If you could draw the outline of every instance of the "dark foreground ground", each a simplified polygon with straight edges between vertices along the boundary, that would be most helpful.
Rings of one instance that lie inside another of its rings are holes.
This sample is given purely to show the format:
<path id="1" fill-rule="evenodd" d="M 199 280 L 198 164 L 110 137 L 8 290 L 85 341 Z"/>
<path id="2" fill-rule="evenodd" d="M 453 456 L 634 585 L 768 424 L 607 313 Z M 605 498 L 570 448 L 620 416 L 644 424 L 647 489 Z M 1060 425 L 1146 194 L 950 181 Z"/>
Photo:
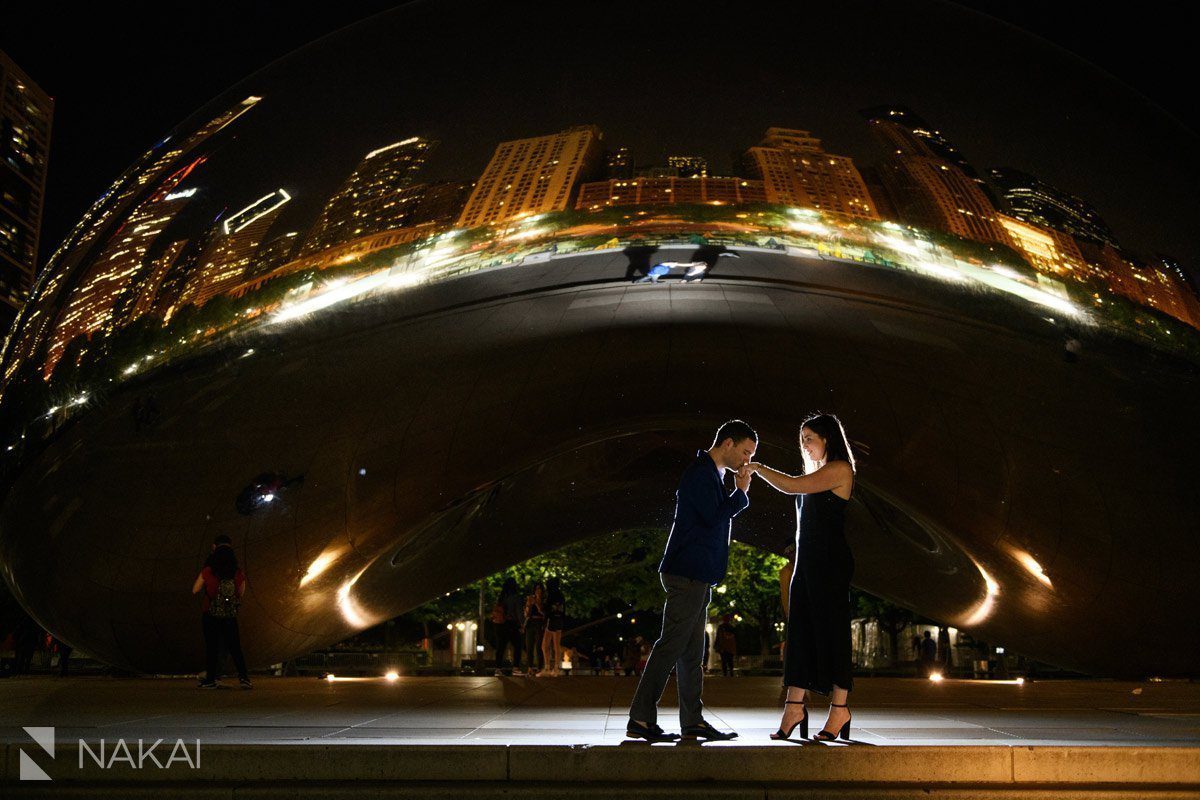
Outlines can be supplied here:
<path id="1" fill-rule="evenodd" d="M 623 730 L 635 679 L 608 677 L 335 679 L 259 678 L 253 691 L 196 689 L 193 679 L 29 678 L 0 681 L 0 744 L 5 750 L 2 796 L 325 797 L 378 795 L 399 797 L 684 796 L 725 797 L 1200 797 L 1200 684 L 1084 681 L 1013 683 L 863 678 L 851 697 L 855 717 L 852 745 L 776 743 L 766 737 L 778 723 L 778 681 L 770 678 L 708 679 L 705 689 L 706 715 L 716 726 L 739 730 L 740 738 L 731 743 L 660 745 L 624 742 Z M 138 739 L 144 748 L 162 738 L 153 755 L 166 763 L 178 739 L 184 739 L 195 768 L 180 755 L 164 769 L 138 754 Z M 54 727 L 53 759 L 23 727 Z M 51 781 L 20 781 L 21 760 L 33 761 Z M 659 721 L 677 730 L 672 686 Z M 824 703 L 813 704 L 814 731 L 824 720 Z"/>

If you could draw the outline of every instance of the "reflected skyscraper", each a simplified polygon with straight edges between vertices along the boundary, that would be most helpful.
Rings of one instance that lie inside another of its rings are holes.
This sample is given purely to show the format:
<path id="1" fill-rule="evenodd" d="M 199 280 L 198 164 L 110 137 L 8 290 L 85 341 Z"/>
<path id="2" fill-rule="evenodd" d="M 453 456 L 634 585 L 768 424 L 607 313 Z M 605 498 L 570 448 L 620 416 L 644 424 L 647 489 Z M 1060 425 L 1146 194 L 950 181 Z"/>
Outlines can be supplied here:
<path id="1" fill-rule="evenodd" d="M 988 175 L 1011 210 L 1013 216 L 1025 221 L 1067 233 L 1076 237 L 1116 246 L 1117 242 L 1110 228 L 1091 205 L 1084 200 L 1058 188 L 1022 171 L 1007 167 L 989 169 Z"/>
<path id="2" fill-rule="evenodd" d="M 678 170 L 678 176 L 687 178 L 696 177 L 704 177 L 708 175 L 708 163 L 706 159 L 697 156 L 675 155 L 667 157 L 667 165 Z"/>
<path id="3" fill-rule="evenodd" d="M 171 175 L 156 189 L 155 193 L 136 208 L 122 227 L 114 234 L 100 251 L 91 270 L 78 288 L 70 294 L 66 307 L 56 326 L 47 369 L 51 371 L 69 342 L 79 336 L 91 337 L 98 332 L 109 328 L 119 298 L 138 284 L 137 276 L 151 265 L 145 263 L 146 255 L 169 222 L 181 212 L 195 192 L 195 188 L 184 188 L 183 183 L 204 160 L 203 155 Z"/>
<path id="4" fill-rule="evenodd" d="M 261 243 L 282 209 L 293 198 L 285 189 L 278 189 L 259 198 L 240 210 L 221 220 L 218 233 L 200 260 L 200 269 L 189 281 L 180 298 L 179 305 L 194 304 L 200 306 L 242 282 Z"/>
<path id="5" fill-rule="evenodd" d="M 263 98 L 251 95 L 231 105 L 186 136 L 168 136 L 144 153 L 112 183 L 106 192 L 93 203 L 51 256 L 35 285 L 35 292 L 40 299 L 38 307 L 27 309 L 20 318 L 21 326 L 12 340 L 6 343 L 4 379 L 11 379 L 44 341 L 47 331 L 53 331 L 46 362 L 37 367 L 48 375 L 68 340 L 83 331 L 75 324 L 87 313 L 82 307 L 88 304 L 81 296 L 84 285 L 74 273 L 92 252 L 92 246 L 106 235 L 121 236 L 126 225 L 121 225 L 115 232 L 111 230 L 129 208 L 163 172 L 256 106 Z M 81 281 L 102 284 L 106 281 L 97 277 L 98 259 L 81 265 L 92 272 Z M 65 303 L 61 295 L 69 278 L 77 279 Z M 71 325 L 64 327 L 62 317 L 69 315 L 75 319 Z"/>
<path id="6" fill-rule="evenodd" d="M 819 139 L 802 130 L 771 127 L 762 142 L 747 151 L 744 162 L 749 175 L 762 181 L 767 202 L 813 209 L 854 218 L 875 220 L 879 218 L 863 178 L 849 157 L 831 154 L 824 150 Z"/>
<path id="7" fill-rule="evenodd" d="M 420 137 L 411 137 L 370 151 L 326 204 L 317 222 L 302 247 L 302 254 L 307 255 L 371 234 L 404 227 L 410 223 L 419 197 L 410 190 L 437 143 Z"/>
<path id="8" fill-rule="evenodd" d="M 13 321 L 28 297 L 36 273 L 54 103 L 4 52 L 0 51 L 0 342 L 6 336 Z"/>
<path id="9" fill-rule="evenodd" d="M 639 177 L 627 179 L 613 179 L 582 184 L 575 207 L 580 210 L 595 211 L 604 208 L 622 206 L 653 206 L 683 204 L 736 205 L 766 202 L 766 196 L 763 181 L 740 178 L 692 177 Z"/>
<path id="10" fill-rule="evenodd" d="M 586 125 L 571 128 L 556 134 L 503 142 L 497 146 L 487 166 L 478 181 L 457 223 L 459 227 L 469 227 L 512 220 L 520 217 L 566 209 L 570 206 L 577 184 L 595 172 L 600 160 L 602 134 L 596 126 Z"/>

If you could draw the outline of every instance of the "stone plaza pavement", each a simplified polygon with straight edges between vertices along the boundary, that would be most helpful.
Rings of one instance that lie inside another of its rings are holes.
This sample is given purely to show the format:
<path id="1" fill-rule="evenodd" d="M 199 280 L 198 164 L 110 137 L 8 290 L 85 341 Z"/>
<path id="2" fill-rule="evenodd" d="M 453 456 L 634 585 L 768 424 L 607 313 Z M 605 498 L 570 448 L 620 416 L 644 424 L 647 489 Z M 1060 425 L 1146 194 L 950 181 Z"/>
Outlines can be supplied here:
<path id="1" fill-rule="evenodd" d="M 779 722 L 779 681 L 771 678 L 708 678 L 705 688 L 706 716 L 714 725 L 741 733 L 730 743 L 661 745 L 624 742 L 625 715 L 636 684 L 634 678 L 573 676 L 564 678 L 462 677 L 338 678 L 258 678 L 253 691 L 197 689 L 193 679 L 36 677 L 0 680 L 0 743 L 6 750 L 0 796 L 62 796 L 64 792 L 146 795 L 162 785 L 218 797 L 347 796 L 380 791 L 379 780 L 393 796 L 540 796 L 567 783 L 580 796 L 624 796 L 634 785 L 646 796 L 695 796 L 690 787 L 709 797 L 910 796 L 1035 796 L 1037 792 L 1082 791 L 1081 796 L 1200 797 L 1200 685 L 1188 682 L 1036 681 L 1027 683 L 861 679 L 851 696 L 854 719 L 853 744 L 781 743 L 766 738 Z M 79 756 L 79 743 L 103 740 L 200 741 L 204 755 L 201 769 L 131 770 L 121 762 L 104 770 Z M 28 753 L 54 780 L 43 785 L 16 781 L 20 753 Z M 38 752 L 25 726 L 53 727 L 58 747 L 53 760 Z M 659 718 L 665 729 L 678 729 L 671 684 Z M 826 708 L 820 699 L 812 706 L 812 733 L 821 728 Z"/>

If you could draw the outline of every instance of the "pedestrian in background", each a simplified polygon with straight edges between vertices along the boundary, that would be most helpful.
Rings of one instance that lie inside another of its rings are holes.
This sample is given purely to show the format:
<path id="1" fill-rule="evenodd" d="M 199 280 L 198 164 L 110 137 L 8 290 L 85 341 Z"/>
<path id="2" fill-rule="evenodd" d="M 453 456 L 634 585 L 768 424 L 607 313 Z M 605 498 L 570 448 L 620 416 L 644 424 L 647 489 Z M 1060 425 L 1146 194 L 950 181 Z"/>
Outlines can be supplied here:
<path id="1" fill-rule="evenodd" d="M 526 597 L 524 609 L 524 638 L 525 658 L 528 674 L 533 675 L 540 669 L 545 670 L 545 662 L 543 652 L 543 639 L 546 621 L 545 604 L 545 585 L 539 581 L 534 584 L 532 593 Z"/>
<path id="2" fill-rule="evenodd" d="M 202 626 L 206 647 L 206 674 L 199 684 L 200 688 L 217 688 L 219 658 L 222 647 L 228 651 L 234 662 L 242 689 L 251 689 L 252 685 L 248 675 L 241 646 L 237 615 L 246 587 L 246 576 L 239 566 L 230 537 L 219 534 L 214 540 L 211 552 L 193 585 L 192 594 L 202 594 Z"/>

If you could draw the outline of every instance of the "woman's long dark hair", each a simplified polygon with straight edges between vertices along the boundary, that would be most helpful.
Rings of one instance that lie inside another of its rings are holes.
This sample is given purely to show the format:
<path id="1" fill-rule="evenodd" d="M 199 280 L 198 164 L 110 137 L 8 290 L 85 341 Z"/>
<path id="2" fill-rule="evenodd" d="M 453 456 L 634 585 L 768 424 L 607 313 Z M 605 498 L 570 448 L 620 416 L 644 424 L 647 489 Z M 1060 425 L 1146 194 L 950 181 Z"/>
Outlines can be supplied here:
<path id="1" fill-rule="evenodd" d="M 214 541 L 215 547 L 206 560 L 205 564 L 219 580 L 234 579 L 238 570 L 238 561 L 230 540 L 227 536 L 218 536 Z"/>
<path id="2" fill-rule="evenodd" d="M 848 462 L 853 472 L 856 468 L 854 457 L 850 447 L 841 422 L 834 414 L 818 413 L 811 416 L 802 423 L 800 430 L 807 428 L 825 440 L 825 464 L 839 460 Z M 804 459 L 805 473 L 813 472 L 814 466 L 805 455 Z"/>
<path id="3" fill-rule="evenodd" d="M 565 598 L 562 591 L 560 578 L 552 577 L 547 580 L 547 601 L 551 606 L 557 602 L 565 604 Z"/>
<path id="4" fill-rule="evenodd" d="M 503 599 L 510 595 L 514 595 L 518 593 L 518 587 L 515 578 L 510 577 L 503 583 L 499 598 Z"/>

